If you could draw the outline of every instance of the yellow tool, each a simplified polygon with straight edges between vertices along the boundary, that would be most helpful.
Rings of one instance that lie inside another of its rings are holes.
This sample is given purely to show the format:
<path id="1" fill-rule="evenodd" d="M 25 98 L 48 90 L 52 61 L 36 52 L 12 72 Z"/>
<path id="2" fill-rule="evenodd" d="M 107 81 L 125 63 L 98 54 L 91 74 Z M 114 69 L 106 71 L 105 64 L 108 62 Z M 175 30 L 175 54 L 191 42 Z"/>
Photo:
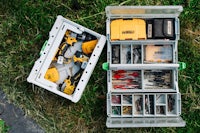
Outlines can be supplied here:
<path id="1" fill-rule="evenodd" d="M 83 63 L 84 62 L 88 62 L 89 58 L 90 57 L 88 57 L 82 54 L 84 53 L 77 51 L 73 57 L 74 62 L 79 62 Z"/>
<path id="2" fill-rule="evenodd" d="M 73 76 L 75 77 L 70 77 L 64 80 L 64 81 L 61 87 L 61 91 L 69 95 L 71 95 L 74 91 L 76 82 L 78 82 L 78 80 L 80 77 L 82 73 L 82 71 L 80 71 Z"/>
<path id="3" fill-rule="evenodd" d="M 81 63 L 86 61 L 87 62 L 89 58 L 83 55 L 82 57 L 78 57 L 74 56 L 73 58 L 74 62 L 81 62 Z"/>
<path id="4" fill-rule="evenodd" d="M 59 51 L 59 55 L 62 55 L 63 56 L 66 51 L 67 51 L 68 47 L 67 43 L 63 42 L 65 43 L 62 43 L 60 48 Z"/>
<path id="5" fill-rule="evenodd" d="M 55 55 L 52 61 L 57 61 L 58 60 L 59 48 L 58 48 L 56 53 L 55 54 Z"/>
<path id="6" fill-rule="evenodd" d="M 65 36 L 65 42 L 68 44 L 72 46 L 73 44 L 77 42 L 77 39 L 75 37 L 71 37 L 70 34 L 71 33 L 68 29 L 65 34 L 66 38 Z"/>
<path id="7" fill-rule="evenodd" d="M 112 21 L 110 26 L 111 30 L 111 40 L 137 40 L 146 39 L 146 24 L 144 20 L 142 19 L 122 20 L 124 19 L 117 19 Z"/>
<path id="8" fill-rule="evenodd" d="M 66 79 L 64 82 L 64 84 L 62 86 L 62 91 L 67 94 L 70 95 L 73 93 L 75 88 L 75 84 L 72 84 L 72 83 L 70 79 Z"/>
<path id="9" fill-rule="evenodd" d="M 49 68 L 46 73 L 44 78 L 48 80 L 53 82 L 57 82 L 59 80 L 59 76 L 60 77 L 58 72 L 56 68 L 54 67 L 50 68 Z"/>
<path id="10" fill-rule="evenodd" d="M 65 37 L 65 42 L 66 40 L 67 44 L 72 46 L 73 44 L 77 42 L 76 38 L 69 36 L 67 37 Z"/>
<path id="11" fill-rule="evenodd" d="M 91 54 L 93 51 L 98 41 L 99 40 L 93 40 L 89 41 L 82 43 L 82 49 L 83 53 L 87 54 Z"/>

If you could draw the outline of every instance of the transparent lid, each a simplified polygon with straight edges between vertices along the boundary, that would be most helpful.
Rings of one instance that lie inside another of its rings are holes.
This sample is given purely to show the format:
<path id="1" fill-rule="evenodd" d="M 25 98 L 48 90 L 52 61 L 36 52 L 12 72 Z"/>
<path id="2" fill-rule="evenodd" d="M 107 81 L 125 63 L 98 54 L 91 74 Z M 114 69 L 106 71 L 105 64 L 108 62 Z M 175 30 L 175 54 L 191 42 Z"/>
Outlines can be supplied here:
<path id="1" fill-rule="evenodd" d="M 107 17 L 115 18 L 116 17 L 162 17 L 178 17 L 179 15 L 183 10 L 182 6 L 107 6 L 106 9 L 106 13 Z"/>

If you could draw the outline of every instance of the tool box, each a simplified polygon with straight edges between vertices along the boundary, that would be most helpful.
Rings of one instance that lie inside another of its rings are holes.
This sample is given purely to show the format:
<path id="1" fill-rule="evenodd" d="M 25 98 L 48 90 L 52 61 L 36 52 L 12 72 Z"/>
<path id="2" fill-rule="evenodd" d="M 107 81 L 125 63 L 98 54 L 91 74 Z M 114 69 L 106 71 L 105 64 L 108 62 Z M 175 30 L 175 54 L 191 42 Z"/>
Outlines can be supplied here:
<path id="1" fill-rule="evenodd" d="M 180 117 L 181 113 L 181 95 L 178 86 L 178 70 L 181 69 L 178 60 L 178 53 L 177 48 L 180 31 L 178 17 L 182 10 L 183 10 L 181 6 L 107 6 L 106 9 L 107 22 L 106 20 L 107 52 L 107 63 L 103 64 L 104 69 L 107 69 L 107 85 L 108 89 L 107 96 L 107 121 L 106 123 L 107 127 L 115 128 L 128 127 L 180 127 L 185 126 L 185 121 Z"/>
<path id="2" fill-rule="evenodd" d="M 41 50 L 39 59 L 35 63 L 27 79 L 28 82 L 32 83 L 48 90 L 54 93 L 70 100 L 73 102 L 78 102 L 86 86 L 96 64 L 103 48 L 105 44 L 106 37 L 95 32 L 60 16 L 58 16 L 49 34 L 49 39 L 44 44 Z"/>

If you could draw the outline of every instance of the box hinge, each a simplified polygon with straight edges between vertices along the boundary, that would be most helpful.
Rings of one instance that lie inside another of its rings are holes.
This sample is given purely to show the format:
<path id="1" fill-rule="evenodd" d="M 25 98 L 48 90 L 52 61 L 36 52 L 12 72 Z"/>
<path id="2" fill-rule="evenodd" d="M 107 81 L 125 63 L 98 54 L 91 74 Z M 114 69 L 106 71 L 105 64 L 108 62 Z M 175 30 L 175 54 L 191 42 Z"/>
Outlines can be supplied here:
<path id="1" fill-rule="evenodd" d="M 109 70 L 109 64 L 110 63 L 106 62 L 102 64 L 102 69 L 106 71 Z"/>
<path id="2" fill-rule="evenodd" d="M 42 53 L 44 50 L 48 41 L 46 40 L 43 45 L 40 51 L 40 55 L 41 57 Z"/>
<path id="3" fill-rule="evenodd" d="M 184 70 L 186 67 L 186 63 L 184 62 L 179 62 L 179 68 L 177 69 L 182 70 Z"/>

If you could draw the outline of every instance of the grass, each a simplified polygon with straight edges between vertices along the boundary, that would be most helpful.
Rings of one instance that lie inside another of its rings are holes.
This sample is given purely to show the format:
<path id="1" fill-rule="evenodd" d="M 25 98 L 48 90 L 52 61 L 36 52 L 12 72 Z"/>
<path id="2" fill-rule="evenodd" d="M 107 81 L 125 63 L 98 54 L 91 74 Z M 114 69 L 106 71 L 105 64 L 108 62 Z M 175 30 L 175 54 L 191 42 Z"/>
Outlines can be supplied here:
<path id="1" fill-rule="evenodd" d="M 200 96 L 199 98 L 200 90 L 200 27 L 199 23 L 200 19 L 200 4 L 198 0 L 176 0 L 137 0 L 133 1 L 129 0 L 125 1 L 109 0 L 93 0 L 95 1 L 78 0 L 78 5 L 76 1 L 58 0 L 41 0 L 35 1 L 23 0 L 19 1 L 3 0 L 0 3 L 0 61 L 0 86 L 8 96 L 9 100 L 24 109 L 26 113 L 26 115 L 31 117 L 47 132 L 164 132 L 196 132 L 200 127 Z M 180 128 L 141 128 L 119 129 L 107 129 L 105 125 L 107 115 L 106 114 L 106 72 L 101 70 L 101 64 L 106 61 L 106 48 L 105 48 L 85 90 L 81 99 L 77 104 L 74 104 L 69 101 L 43 89 L 36 86 L 33 88 L 31 84 L 27 83 L 26 79 L 32 67 L 34 62 L 39 56 L 39 52 L 44 41 L 48 39 L 48 34 L 56 18 L 59 14 L 67 18 L 104 35 L 106 30 L 105 25 L 106 16 L 104 10 L 107 5 L 182 5 L 184 9 L 180 16 L 181 26 L 181 38 L 179 42 L 179 61 L 187 62 L 187 69 L 179 73 L 179 86 L 182 97 L 182 116 L 186 123 L 186 127 Z"/>

